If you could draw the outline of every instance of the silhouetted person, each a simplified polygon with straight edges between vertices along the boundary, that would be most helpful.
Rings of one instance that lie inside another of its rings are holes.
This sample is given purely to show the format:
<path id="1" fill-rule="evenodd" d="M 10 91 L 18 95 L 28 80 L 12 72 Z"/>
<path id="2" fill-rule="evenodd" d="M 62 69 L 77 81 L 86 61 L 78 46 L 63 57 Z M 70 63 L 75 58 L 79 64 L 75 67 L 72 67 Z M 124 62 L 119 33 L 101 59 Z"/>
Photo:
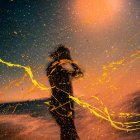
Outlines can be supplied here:
<path id="1" fill-rule="evenodd" d="M 78 77 L 83 75 L 83 74 L 77 64 L 73 63 L 71 58 L 69 49 L 67 48 L 63 45 L 58 45 L 57 49 L 53 52 L 50 56 L 53 60 L 49 65 L 46 70 L 49 81 L 52 88 L 52 94 L 50 104 L 50 112 L 55 119 L 57 123 L 60 127 L 61 131 L 61 140 L 74 140 L 79 139 L 74 123 L 74 106 L 73 99 L 72 101 L 69 97 L 69 95 L 73 95 L 71 80 L 74 77 Z M 65 68 L 65 64 L 69 64 L 71 66 L 71 70 Z"/>

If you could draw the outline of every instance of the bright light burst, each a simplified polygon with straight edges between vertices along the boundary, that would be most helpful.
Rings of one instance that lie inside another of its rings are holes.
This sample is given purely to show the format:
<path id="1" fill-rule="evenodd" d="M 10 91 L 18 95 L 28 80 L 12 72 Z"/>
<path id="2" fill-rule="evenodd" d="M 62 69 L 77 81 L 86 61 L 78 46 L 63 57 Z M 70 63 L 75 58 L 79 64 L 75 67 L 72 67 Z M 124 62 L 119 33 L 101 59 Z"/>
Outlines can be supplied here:
<path id="1" fill-rule="evenodd" d="M 73 4 L 73 8 L 77 17 L 79 18 L 82 24 L 90 25 L 93 26 L 95 24 L 101 26 L 107 25 L 116 19 L 119 13 L 122 9 L 123 1 L 119 0 L 75 0 L 75 2 Z"/>

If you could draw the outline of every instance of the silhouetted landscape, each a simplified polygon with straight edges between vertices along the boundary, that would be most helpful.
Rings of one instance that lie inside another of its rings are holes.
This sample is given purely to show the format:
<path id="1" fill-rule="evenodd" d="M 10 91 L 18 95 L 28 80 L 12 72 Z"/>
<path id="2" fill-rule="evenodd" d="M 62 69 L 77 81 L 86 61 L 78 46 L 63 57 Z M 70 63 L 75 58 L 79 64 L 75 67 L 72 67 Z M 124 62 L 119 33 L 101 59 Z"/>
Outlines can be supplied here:
<path id="1" fill-rule="evenodd" d="M 47 111 L 48 105 L 44 102 L 48 102 L 50 100 L 48 99 L 44 99 L 40 100 L 26 101 L 19 102 L 5 103 L 0 104 L 0 115 L 4 115 L 15 114 L 19 115 L 20 114 L 28 114 L 32 116 L 45 116 L 45 115 Z"/>

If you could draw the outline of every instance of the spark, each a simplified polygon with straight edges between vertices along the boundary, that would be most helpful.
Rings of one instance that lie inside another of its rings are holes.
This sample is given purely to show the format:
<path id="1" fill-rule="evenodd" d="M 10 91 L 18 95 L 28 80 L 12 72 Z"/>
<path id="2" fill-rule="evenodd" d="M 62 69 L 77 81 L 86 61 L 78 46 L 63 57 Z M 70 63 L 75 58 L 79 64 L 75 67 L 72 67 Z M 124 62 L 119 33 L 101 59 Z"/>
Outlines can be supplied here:
<path id="1" fill-rule="evenodd" d="M 19 103 L 17 104 L 16 105 L 13 110 L 12 113 L 14 113 L 19 105 L 23 105 Z"/>

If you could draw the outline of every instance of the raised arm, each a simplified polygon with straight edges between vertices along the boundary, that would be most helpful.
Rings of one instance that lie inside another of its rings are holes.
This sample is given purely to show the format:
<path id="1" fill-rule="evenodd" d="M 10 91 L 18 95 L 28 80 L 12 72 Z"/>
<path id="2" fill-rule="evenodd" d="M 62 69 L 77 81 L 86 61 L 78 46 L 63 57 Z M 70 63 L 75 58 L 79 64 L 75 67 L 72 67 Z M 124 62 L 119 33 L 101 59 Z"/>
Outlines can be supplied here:
<path id="1" fill-rule="evenodd" d="M 83 73 L 80 67 L 75 63 L 71 63 L 73 70 L 72 72 L 71 70 L 71 76 L 74 77 L 83 77 Z"/>
<path id="2" fill-rule="evenodd" d="M 66 59 L 64 59 L 60 61 L 60 64 L 63 68 L 65 70 L 69 73 L 71 77 L 79 77 L 83 76 L 83 73 L 81 69 L 78 65 L 77 63 L 72 60 L 68 59 L 70 60 Z"/>

